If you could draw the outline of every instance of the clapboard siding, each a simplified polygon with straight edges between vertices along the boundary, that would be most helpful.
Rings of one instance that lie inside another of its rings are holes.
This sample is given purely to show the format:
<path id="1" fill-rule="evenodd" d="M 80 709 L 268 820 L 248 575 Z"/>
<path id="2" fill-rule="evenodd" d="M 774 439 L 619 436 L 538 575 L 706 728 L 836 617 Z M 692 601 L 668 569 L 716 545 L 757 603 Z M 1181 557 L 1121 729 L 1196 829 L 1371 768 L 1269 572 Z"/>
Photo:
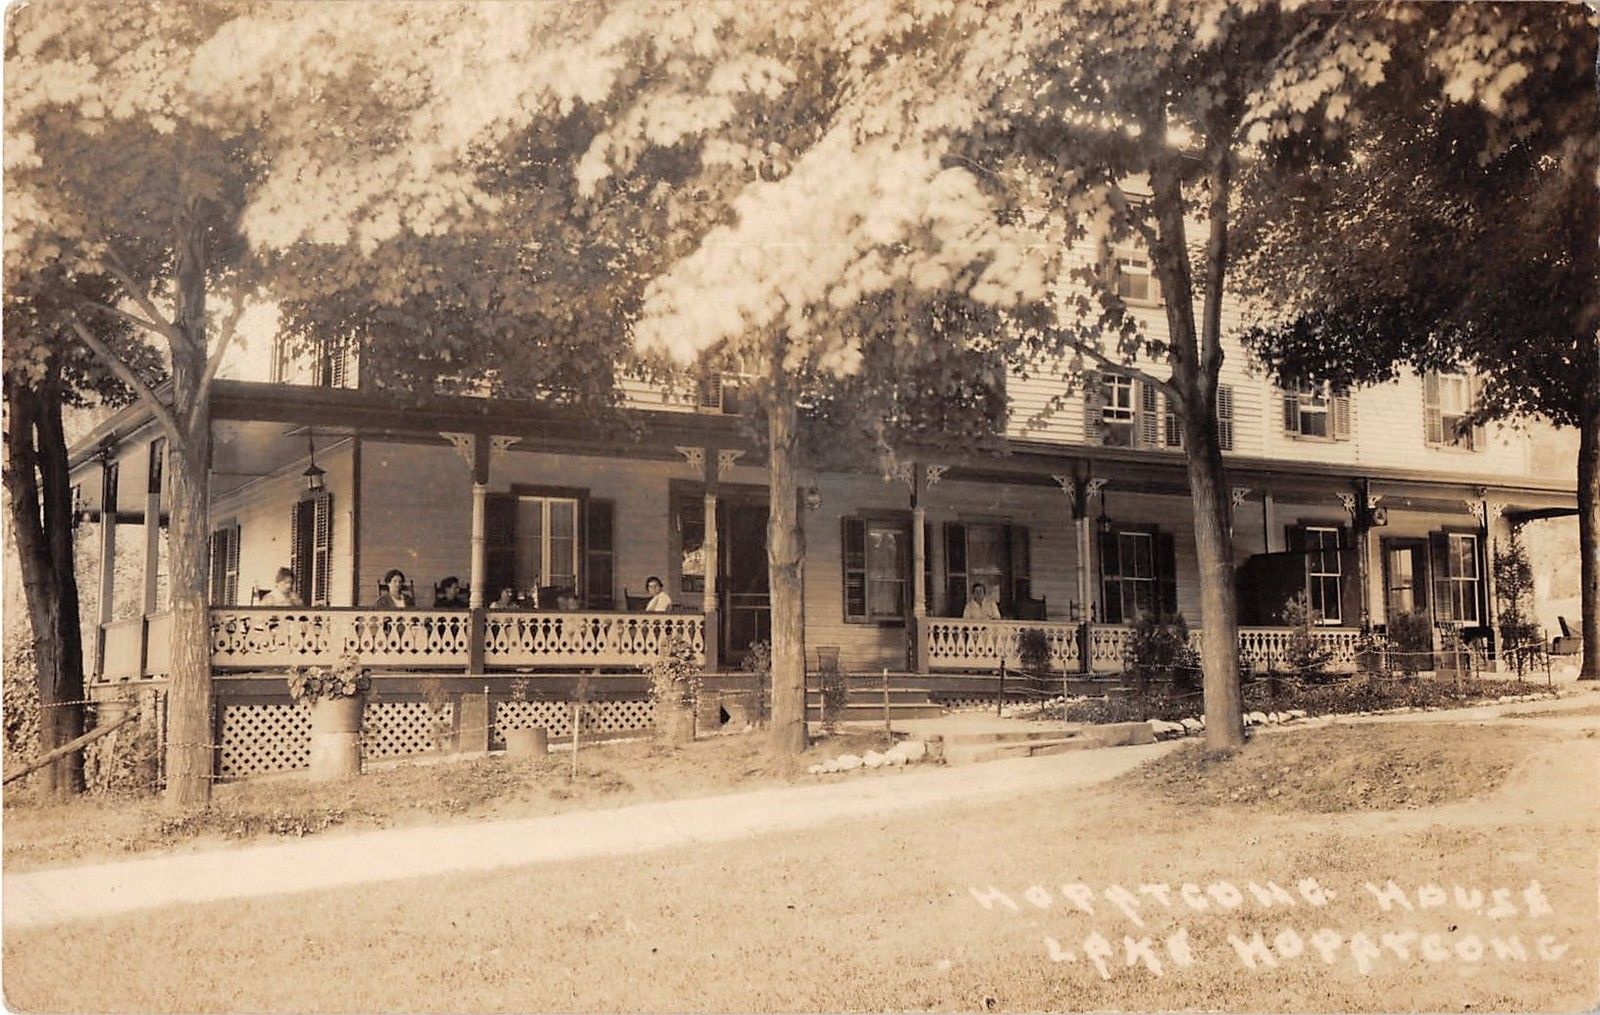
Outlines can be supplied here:
<path id="1" fill-rule="evenodd" d="M 384 572 L 398 566 L 414 581 L 419 601 L 431 598 L 434 583 L 451 574 L 466 581 L 470 574 L 471 480 L 466 461 L 449 447 L 369 440 L 363 443 L 362 468 L 363 518 L 360 585 L 362 602 L 371 602 Z M 492 461 L 489 492 L 508 492 L 513 485 L 585 488 L 591 497 L 615 502 L 616 596 L 626 589 L 640 593 L 648 576 L 668 574 L 668 480 L 690 476 L 683 462 L 631 461 L 605 457 L 519 452 L 514 449 Z"/>
<path id="2" fill-rule="evenodd" d="M 251 588 L 272 589 L 278 568 L 292 566 L 292 513 L 305 488 L 302 473 L 305 464 L 302 459 L 272 476 L 258 480 L 231 494 L 218 498 L 210 510 L 213 529 L 236 522 L 240 529 L 240 564 L 236 604 L 215 605 L 249 605 Z M 349 442 L 318 452 L 317 464 L 325 470 L 325 488 L 331 493 L 333 510 L 329 568 L 329 602 L 335 606 L 355 605 L 352 596 L 353 534 L 355 530 L 353 464 Z"/>

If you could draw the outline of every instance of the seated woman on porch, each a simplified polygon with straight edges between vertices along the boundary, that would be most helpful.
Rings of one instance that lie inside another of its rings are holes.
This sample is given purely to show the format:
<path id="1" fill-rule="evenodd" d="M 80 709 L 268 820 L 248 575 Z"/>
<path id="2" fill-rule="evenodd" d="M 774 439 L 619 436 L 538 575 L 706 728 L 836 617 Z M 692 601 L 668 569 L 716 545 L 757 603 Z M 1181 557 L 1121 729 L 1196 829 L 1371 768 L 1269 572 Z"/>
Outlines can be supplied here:
<path id="1" fill-rule="evenodd" d="M 517 608 L 515 589 L 505 587 L 500 589 L 496 598 L 489 606 L 489 610 L 512 610 Z"/>
<path id="2" fill-rule="evenodd" d="M 440 583 L 434 604 L 434 608 L 445 609 L 467 608 L 469 604 L 458 577 L 453 575 L 444 578 Z"/>
<path id="3" fill-rule="evenodd" d="M 647 595 L 651 597 L 645 607 L 645 612 L 654 612 L 665 613 L 671 611 L 673 604 L 669 595 L 665 593 L 663 584 L 660 578 L 652 575 L 647 579 L 645 587 Z"/>
<path id="4" fill-rule="evenodd" d="M 971 596 L 964 609 L 963 614 L 963 619 L 996 620 L 1003 619 L 998 607 L 997 601 L 986 598 L 986 587 L 981 583 L 975 583 L 972 587 Z"/>
<path id="5" fill-rule="evenodd" d="M 259 605 L 273 607 L 300 607 L 304 605 L 294 588 L 294 573 L 290 568 L 280 567 L 277 572 L 274 589 L 260 598 Z"/>
<path id="6" fill-rule="evenodd" d="M 406 576 L 400 569 L 390 569 L 384 576 L 383 582 L 386 587 L 380 592 L 374 604 L 375 609 L 406 609 L 414 606 L 414 598 L 405 590 Z"/>

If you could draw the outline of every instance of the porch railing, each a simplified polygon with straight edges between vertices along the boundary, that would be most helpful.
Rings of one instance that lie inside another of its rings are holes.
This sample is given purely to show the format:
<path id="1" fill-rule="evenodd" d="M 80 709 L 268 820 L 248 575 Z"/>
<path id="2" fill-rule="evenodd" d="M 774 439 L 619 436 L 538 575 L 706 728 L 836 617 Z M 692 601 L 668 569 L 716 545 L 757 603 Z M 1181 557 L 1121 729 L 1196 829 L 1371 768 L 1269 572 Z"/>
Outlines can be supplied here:
<path id="1" fill-rule="evenodd" d="M 1003 660 L 1008 667 L 1019 666 L 1018 640 L 1021 631 L 1033 628 L 1045 633 L 1053 669 L 1079 668 L 1079 624 L 1066 622 L 1014 621 L 987 621 L 929 617 L 919 623 L 919 641 L 925 668 L 937 671 L 993 669 Z M 1283 668 L 1293 630 L 1285 627 L 1245 627 L 1238 630 L 1240 660 L 1242 666 L 1259 670 Z M 1097 672 L 1119 672 L 1124 669 L 1131 629 L 1125 625 L 1090 625 L 1088 636 L 1090 670 Z M 1332 672 L 1354 672 L 1359 631 L 1348 628 L 1315 629 L 1311 634 L 1332 656 L 1328 668 Z M 1202 631 L 1190 631 L 1190 645 L 1198 652 L 1202 644 Z"/>
<path id="2" fill-rule="evenodd" d="M 279 668 L 294 665 L 328 665 L 347 652 L 355 652 L 367 667 L 464 669 L 469 662 L 472 637 L 471 615 L 466 611 L 238 608 L 212 610 L 211 639 L 213 666 L 226 669 Z M 488 613 L 484 641 L 484 664 L 497 667 L 550 667 L 575 666 L 644 667 L 655 659 L 664 640 L 674 635 L 688 639 L 703 659 L 704 619 L 693 614 L 566 613 Z"/>
<path id="3" fill-rule="evenodd" d="M 1039 630 L 1044 633 L 1051 667 L 1058 669 L 1076 668 L 1078 661 L 1078 625 L 1060 622 L 990 621 L 929 617 L 922 622 L 920 640 L 928 669 L 952 669 L 993 668 L 1001 662 L 1012 668 L 1020 666 L 1020 633 L 1025 630 Z"/>

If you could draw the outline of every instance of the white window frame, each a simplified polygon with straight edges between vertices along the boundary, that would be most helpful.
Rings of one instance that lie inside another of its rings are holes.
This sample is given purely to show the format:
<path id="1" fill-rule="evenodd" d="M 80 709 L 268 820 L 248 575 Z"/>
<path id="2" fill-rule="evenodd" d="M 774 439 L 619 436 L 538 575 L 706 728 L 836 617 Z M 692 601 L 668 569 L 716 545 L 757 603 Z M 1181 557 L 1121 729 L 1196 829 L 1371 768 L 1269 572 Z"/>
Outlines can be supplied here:
<path id="1" fill-rule="evenodd" d="M 529 577 L 535 586 L 547 586 L 562 584 L 552 580 L 551 569 L 551 550 L 557 537 L 552 534 L 552 505 L 571 506 L 573 523 L 571 539 L 573 572 L 571 586 L 576 593 L 581 585 L 582 555 L 582 501 L 575 497 L 539 494 L 517 494 L 519 523 L 522 504 L 535 501 L 541 502 L 540 533 L 524 535 L 519 524 L 513 541 L 518 544 L 529 542 L 535 543 L 535 559 L 532 563 L 537 572 Z M 514 560 L 521 564 L 521 545 L 516 547 Z"/>
<path id="2" fill-rule="evenodd" d="M 1116 292 L 1125 304 L 1132 306 L 1159 306 L 1163 303 L 1159 282 L 1155 273 L 1153 261 L 1146 252 L 1124 249 L 1114 252 L 1112 259 L 1113 284 Z M 1135 280 L 1142 281 L 1144 291 L 1143 295 L 1129 291 L 1129 283 Z"/>
<path id="3" fill-rule="evenodd" d="M 1137 444 L 1137 386 L 1133 376 L 1117 373 L 1108 373 L 1103 376 L 1103 400 L 1101 408 L 1101 443 L 1107 446 L 1132 447 Z"/>
<path id="4" fill-rule="evenodd" d="M 1308 606 L 1314 608 L 1318 605 L 1313 601 L 1312 590 L 1320 592 L 1322 608 L 1316 622 L 1320 626 L 1339 626 L 1343 623 L 1342 610 L 1343 577 L 1341 556 L 1341 532 L 1337 526 L 1304 525 L 1302 529 L 1306 543 L 1307 561 L 1307 588 Z M 1331 584 L 1333 612 L 1328 611 L 1328 591 Z M 1325 540 L 1330 536 L 1333 540 L 1331 549 Z M 1327 566 L 1331 555 L 1331 571 Z M 1315 536 L 1316 546 L 1311 545 Z"/>
<path id="5" fill-rule="evenodd" d="M 1463 450 L 1472 450 L 1476 447 L 1472 428 L 1462 425 L 1472 411 L 1472 380 L 1466 373 L 1435 373 L 1439 396 L 1438 405 L 1440 416 L 1442 440 L 1439 446 Z"/>
<path id="6" fill-rule="evenodd" d="M 1296 436 L 1320 440 L 1334 440 L 1333 427 L 1333 396 L 1328 384 L 1324 382 L 1301 382 L 1296 385 L 1295 393 L 1298 400 L 1298 413 L 1299 427 Z M 1308 416 L 1320 416 L 1323 422 L 1323 432 L 1319 433 L 1309 432 L 1306 426 Z"/>
<path id="7" fill-rule="evenodd" d="M 1447 537 L 1447 562 L 1452 599 L 1453 622 L 1462 626 L 1479 626 L 1482 622 L 1479 604 L 1482 578 L 1479 562 L 1480 537 L 1474 533 L 1448 532 Z M 1471 562 L 1472 572 L 1465 575 L 1457 574 L 1455 568 L 1458 558 L 1458 540 L 1461 544 L 1470 541 L 1468 558 Z M 1467 595 L 1471 616 L 1467 617 L 1463 605 L 1463 594 Z"/>

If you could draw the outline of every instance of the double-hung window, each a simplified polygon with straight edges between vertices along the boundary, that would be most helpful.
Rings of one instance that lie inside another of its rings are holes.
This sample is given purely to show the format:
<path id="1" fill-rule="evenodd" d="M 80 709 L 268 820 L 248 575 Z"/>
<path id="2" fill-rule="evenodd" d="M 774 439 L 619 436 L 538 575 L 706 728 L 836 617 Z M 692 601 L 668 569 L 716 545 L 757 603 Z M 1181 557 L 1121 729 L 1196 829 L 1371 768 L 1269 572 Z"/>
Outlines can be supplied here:
<path id="1" fill-rule="evenodd" d="M 577 570 L 579 557 L 578 499 L 569 497 L 521 495 L 517 497 L 514 546 L 515 579 L 518 587 L 555 586 L 576 590 L 578 586 Z"/>
<path id="2" fill-rule="evenodd" d="M 1172 535 L 1151 527 L 1127 527 L 1115 526 L 1100 535 L 1100 557 L 1102 584 L 1102 619 L 1108 623 L 1132 623 L 1145 614 L 1170 617 L 1176 613 L 1175 544 Z"/>
<path id="3" fill-rule="evenodd" d="M 1338 527 L 1305 526 L 1303 530 L 1306 551 L 1307 587 L 1310 608 L 1316 613 L 1318 624 L 1337 625 L 1342 624 L 1342 569 L 1341 550 L 1342 532 Z"/>
<path id="4" fill-rule="evenodd" d="M 1438 532 L 1430 536 L 1436 615 L 1438 622 L 1475 626 L 1482 623 L 1482 569 L 1480 563 L 1481 544 L 1478 534 L 1467 532 Z"/>
<path id="5" fill-rule="evenodd" d="M 1351 429 L 1349 396 L 1344 391 L 1333 389 L 1325 382 L 1300 382 L 1283 392 L 1283 415 L 1285 432 L 1292 437 L 1328 440 L 1343 440 L 1349 438 Z"/>
<path id="6" fill-rule="evenodd" d="M 1424 418 L 1426 442 L 1433 446 L 1475 451 L 1483 445 L 1481 428 L 1472 427 L 1470 421 L 1475 399 L 1474 384 L 1472 378 L 1464 374 L 1430 372 L 1424 376 Z"/>
<path id="7" fill-rule="evenodd" d="M 842 535 L 844 620 L 858 622 L 903 621 L 910 611 L 910 590 L 911 534 L 909 524 L 905 520 L 880 518 L 844 518 Z"/>
<path id="8" fill-rule="evenodd" d="M 1155 306 L 1161 303 L 1160 285 L 1154 274 L 1151 260 L 1146 254 L 1126 251 L 1115 255 L 1113 267 L 1117 294 L 1127 303 L 1135 305 Z"/>
<path id="9" fill-rule="evenodd" d="M 1119 374 L 1106 374 L 1103 381 L 1103 402 L 1101 408 L 1101 432 L 1106 446 L 1131 447 L 1136 443 L 1136 421 L 1135 382 L 1132 377 Z"/>

